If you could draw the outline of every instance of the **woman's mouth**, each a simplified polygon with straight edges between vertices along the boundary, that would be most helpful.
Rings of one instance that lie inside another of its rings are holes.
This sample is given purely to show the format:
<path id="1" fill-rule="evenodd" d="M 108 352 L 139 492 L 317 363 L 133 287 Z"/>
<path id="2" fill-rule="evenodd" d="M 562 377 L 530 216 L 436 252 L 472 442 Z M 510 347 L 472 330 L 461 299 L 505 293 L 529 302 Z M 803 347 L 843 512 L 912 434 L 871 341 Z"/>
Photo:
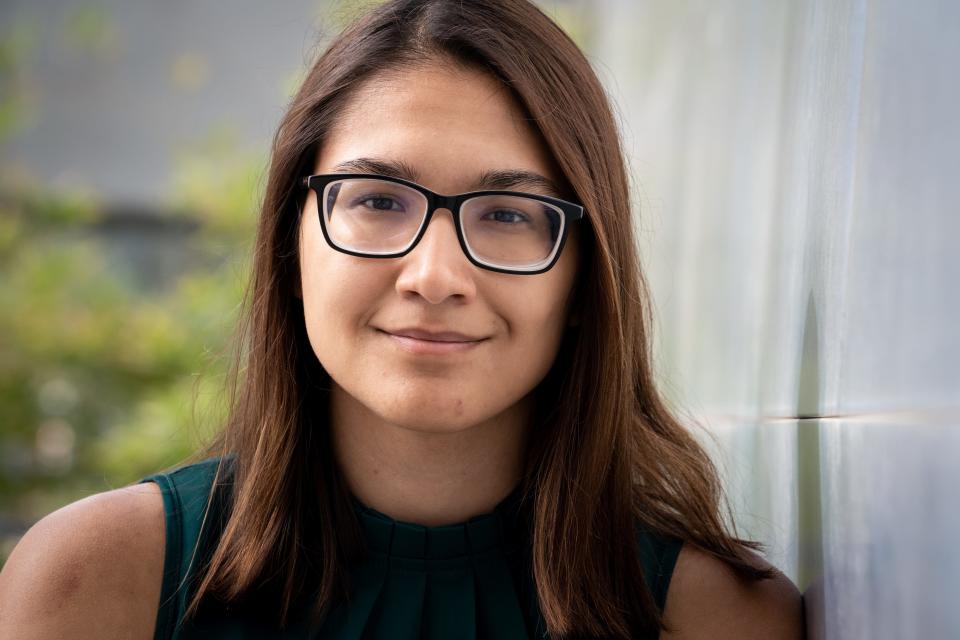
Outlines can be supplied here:
<path id="1" fill-rule="evenodd" d="M 405 331 L 401 333 L 393 333 L 377 329 L 378 331 L 388 337 L 393 343 L 406 352 L 421 355 L 439 355 L 459 353 L 469 351 L 486 341 L 486 338 L 476 339 L 451 339 L 448 334 L 441 334 L 445 339 L 429 339 L 425 337 L 416 337 L 403 334 L 412 333 L 417 336 L 422 336 L 426 334 L 409 331 Z"/>

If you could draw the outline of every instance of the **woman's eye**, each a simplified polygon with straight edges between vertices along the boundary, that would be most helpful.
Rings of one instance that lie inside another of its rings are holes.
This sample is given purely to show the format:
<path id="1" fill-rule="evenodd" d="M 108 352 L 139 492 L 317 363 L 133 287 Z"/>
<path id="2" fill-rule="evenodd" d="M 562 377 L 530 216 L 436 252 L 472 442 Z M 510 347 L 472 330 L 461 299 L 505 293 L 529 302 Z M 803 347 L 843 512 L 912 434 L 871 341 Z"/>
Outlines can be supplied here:
<path id="1" fill-rule="evenodd" d="M 514 210 L 498 209 L 487 214 L 486 218 L 492 218 L 494 222 L 499 222 L 511 224 L 516 224 L 526 222 L 528 218 L 523 214 Z"/>
<path id="2" fill-rule="evenodd" d="M 386 196 L 367 196 L 358 200 L 357 203 L 371 209 L 382 211 L 397 210 L 403 210 L 399 203 L 393 198 Z"/>

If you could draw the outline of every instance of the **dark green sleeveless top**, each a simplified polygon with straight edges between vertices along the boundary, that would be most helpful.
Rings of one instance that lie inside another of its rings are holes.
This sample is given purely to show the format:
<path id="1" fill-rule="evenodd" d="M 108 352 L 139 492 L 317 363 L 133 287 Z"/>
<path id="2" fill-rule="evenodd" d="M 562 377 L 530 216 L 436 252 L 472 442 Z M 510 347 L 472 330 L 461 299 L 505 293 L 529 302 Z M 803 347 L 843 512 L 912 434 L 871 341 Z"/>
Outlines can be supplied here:
<path id="1" fill-rule="evenodd" d="M 521 525 L 519 486 L 490 512 L 457 524 L 432 527 L 397 521 L 352 499 L 369 552 L 351 568 L 350 600 L 329 612 L 320 628 L 309 628 L 306 615 L 279 630 L 249 606 L 204 605 L 198 616 L 183 621 L 197 572 L 214 548 L 230 506 L 221 488 L 210 494 L 219 458 L 214 458 L 140 480 L 160 485 L 166 517 L 166 541 L 163 579 L 155 639 L 197 639 L 300 638 L 348 640 L 389 639 L 511 639 L 546 638 L 546 628 L 538 604 L 529 557 L 529 542 Z M 638 528 L 641 556 L 646 581 L 661 612 L 682 541 L 657 536 Z M 210 507 L 202 537 L 201 526 L 209 501 Z"/>

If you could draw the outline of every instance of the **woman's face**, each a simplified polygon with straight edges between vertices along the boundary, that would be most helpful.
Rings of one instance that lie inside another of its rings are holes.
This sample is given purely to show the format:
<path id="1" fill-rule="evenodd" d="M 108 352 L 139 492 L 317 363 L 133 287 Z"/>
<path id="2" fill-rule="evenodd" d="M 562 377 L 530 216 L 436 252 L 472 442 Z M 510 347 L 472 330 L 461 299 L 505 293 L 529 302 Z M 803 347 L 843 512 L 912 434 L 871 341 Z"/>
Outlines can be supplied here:
<path id="1" fill-rule="evenodd" d="M 417 431 L 454 432 L 521 410 L 524 400 L 551 368 L 568 321 L 568 305 L 578 261 L 578 234 L 572 232 L 554 268 L 538 275 L 512 275 L 485 270 L 472 265 L 459 246 L 451 212 L 438 208 L 418 245 L 404 257 L 387 259 L 355 257 L 330 248 L 322 235 L 315 192 L 310 191 L 301 217 L 300 254 L 301 290 L 309 339 L 316 356 L 332 378 L 334 394 L 346 392 L 350 402 L 392 424 Z M 493 78 L 476 71 L 432 64 L 377 77 L 363 85 L 353 96 L 317 155 L 314 174 L 356 171 L 338 165 L 363 159 L 402 164 L 417 173 L 409 178 L 442 195 L 475 190 L 481 173 L 499 170 L 530 171 L 562 184 L 546 147 L 507 92 Z M 456 332 L 479 340 L 440 354 L 429 344 L 390 335 L 412 327 L 431 332 Z M 539 187 L 517 186 L 512 189 L 561 196 Z"/>

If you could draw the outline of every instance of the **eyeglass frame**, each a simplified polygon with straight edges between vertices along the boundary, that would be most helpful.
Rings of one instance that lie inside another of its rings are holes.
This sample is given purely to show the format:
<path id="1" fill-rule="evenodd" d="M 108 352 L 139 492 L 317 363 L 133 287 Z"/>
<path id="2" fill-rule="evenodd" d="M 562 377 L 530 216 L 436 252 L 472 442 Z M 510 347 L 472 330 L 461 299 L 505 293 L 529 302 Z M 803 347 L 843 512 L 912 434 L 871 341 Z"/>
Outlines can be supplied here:
<path id="1" fill-rule="evenodd" d="M 452 195 L 439 194 L 419 184 L 405 179 L 370 173 L 331 173 L 309 175 L 301 178 L 301 187 L 312 189 L 317 195 L 317 209 L 323 235 L 329 246 L 342 253 L 359 257 L 374 258 L 397 258 L 408 254 L 417 246 L 425 233 L 436 210 L 442 208 L 449 210 L 452 215 L 459 243 L 464 254 L 473 265 L 487 270 L 517 275 L 537 275 L 550 270 L 558 260 L 563 250 L 570 228 L 570 223 L 586 218 L 584 206 L 555 197 L 532 193 L 507 190 L 481 190 Z M 330 238 L 324 217 L 323 193 L 331 182 L 345 179 L 373 179 L 391 182 L 411 188 L 422 194 L 427 199 L 427 209 L 416 236 L 404 251 L 386 254 L 373 254 L 356 251 L 337 246 Z M 485 263 L 473 256 L 465 239 L 461 221 L 461 205 L 469 199 L 489 195 L 499 195 L 529 198 L 552 205 L 560 210 L 564 218 L 557 249 L 549 263 L 538 270 L 519 270 L 500 267 Z"/>

